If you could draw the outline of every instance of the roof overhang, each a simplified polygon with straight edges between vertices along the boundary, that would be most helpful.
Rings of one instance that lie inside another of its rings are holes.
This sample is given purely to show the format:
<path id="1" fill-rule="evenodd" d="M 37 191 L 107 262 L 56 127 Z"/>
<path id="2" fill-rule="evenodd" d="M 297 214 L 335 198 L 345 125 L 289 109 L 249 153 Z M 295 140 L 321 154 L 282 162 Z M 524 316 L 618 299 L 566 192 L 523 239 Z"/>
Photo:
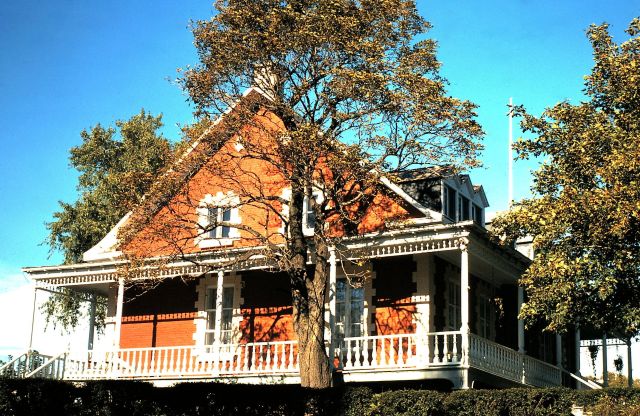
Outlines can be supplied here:
<path id="1" fill-rule="evenodd" d="M 422 225 L 408 221 L 406 226 L 387 231 L 343 239 L 335 244 L 344 259 L 371 259 L 427 253 L 452 252 L 459 251 L 462 244 L 468 246 L 472 261 L 486 263 L 501 276 L 500 281 L 513 283 L 529 264 L 529 259 L 511 248 L 498 245 L 489 239 L 485 230 L 471 221 L 453 224 Z M 134 274 L 127 274 L 129 263 L 125 260 L 84 263 L 67 265 L 22 268 L 37 285 L 52 287 L 67 287 L 82 291 L 91 291 L 99 286 L 101 290 L 93 290 L 103 293 L 108 285 L 118 282 L 122 278 L 133 280 L 158 279 L 181 276 L 200 276 L 215 270 L 242 271 L 265 269 L 275 269 L 274 261 L 264 254 L 264 247 L 257 247 L 218 251 L 212 251 L 186 255 L 178 261 L 160 257 L 148 259 L 146 264 L 136 269 Z M 453 262 L 456 254 L 452 254 Z"/>

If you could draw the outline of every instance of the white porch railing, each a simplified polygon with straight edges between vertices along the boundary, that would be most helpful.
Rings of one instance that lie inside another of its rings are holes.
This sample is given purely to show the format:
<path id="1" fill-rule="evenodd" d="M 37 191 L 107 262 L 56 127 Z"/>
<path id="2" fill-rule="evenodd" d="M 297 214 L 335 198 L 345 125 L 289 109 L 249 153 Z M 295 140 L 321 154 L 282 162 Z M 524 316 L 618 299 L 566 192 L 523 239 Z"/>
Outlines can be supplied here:
<path id="1" fill-rule="evenodd" d="M 457 331 L 429 333 L 420 336 L 416 334 L 399 334 L 363 337 L 353 337 L 345 338 L 336 349 L 336 356 L 344 370 L 372 369 L 381 368 L 392 368 L 423 367 L 431 365 L 459 365 L 462 359 L 461 338 L 461 333 Z"/>
<path id="2" fill-rule="evenodd" d="M 297 376 L 299 372 L 298 351 L 297 341 L 276 341 L 201 347 L 189 346 L 117 349 L 68 353 L 52 356 L 21 354 L 0 368 L 0 376 L 20 377 L 63 378 L 69 380 L 113 379 L 175 379 L 259 376 Z M 463 350 L 463 335 L 458 330 L 423 334 L 400 334 L 344 338 L 335 349 L 334 363 L 344 372 L 381 371 L 390 369 L 405 370 L 427 370 L 431 368 L 476 368 L 511 381 L 537 386 L 555 386 L 561 384 L 561 370 L 552 365 L 519 353 L 509 348 L 470 333 L 468 356 Z"/>
<path id="3" fill-rule="evenodd" d="M 556 386 L 561 385 L 562 377 L 562 370 L 557 367 L 550 364 L 523 354 L 523 369 L 524 375 L 523 379 L 525 384 L 537 386 Z"/>
<path id="4" fill-rule="evenodd" d="M 469 364 L 474 367 L 490 373 L 513 381 L 522 382 L 522 355 L 514 350 L 481 337 L 471 334 L 469 340 L 470 347 L 469 350 Z"/>
<path id="5" fill-rule="evenodd" d="M 480 369 L 487 372 L 512 381 L 535 386 L 557 386 L 561 385 L 562 378 L 561 374 L 562 370 L 553 365 L 520 353 L 509 348 L 473 334 L 469 334 L 470 345 L 469 352 L 469 366 Z"/>
<path id="6" fill-rule="evenodd" d="M 72 380 L 99 379 L 169 378 L 189 378 L 298 373 L 299 369 L 297 351 L 297 341 L 280 341 L 276 342 L 264 342 L 202 347 L 169 347 L 118 349 L 103 351 L 84 351 L 85 359 L 79 359 L 79 354 L 74 354 L 74 359 L 68 360 L 65 372 L 65 379 Z"/>
<path id="7" fill-rule="evenodd" d="M 400 334 L 365 337 L 357 337 L 345 338 L 336 349 L 336 355 L 344 371 L 371 370 L 391 368 L 404 369 L 413 368 L 420 369 L 447 366 L 462 366 L 476 368 L 514 382 L 537 386 L 557 386 L 561 384 L 561 370 L 555 366 L 517 352 L 507 347 L 473 334 L 469 334 L 469 352 L 466 358 L 462 348 L 462 333 L 458 331 L 428 333 L 421 336 L 417 334 Z"/>

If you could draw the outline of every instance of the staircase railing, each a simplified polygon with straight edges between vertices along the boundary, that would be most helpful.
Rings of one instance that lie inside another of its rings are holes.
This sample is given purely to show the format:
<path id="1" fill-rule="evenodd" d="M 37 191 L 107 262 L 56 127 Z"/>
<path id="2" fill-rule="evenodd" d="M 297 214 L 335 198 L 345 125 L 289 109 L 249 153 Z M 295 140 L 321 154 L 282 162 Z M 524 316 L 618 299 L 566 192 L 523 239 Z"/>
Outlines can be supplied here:
<path id="1" fill-rule="evenodd" d="M 583 385 L 588 387 L 589 389 L 596 390 L 602 389 L 603 387 L 595 382 L 591 380 L 582 377 L 568 371 L 564 369 L 561 369 L 562 372 L 568 375 L 575 380 Z"/>
<path id="2" fill-rule="evenodd" d="M 3 377 L 14 378 L 19 377 L 20 372 L 20 368 L 25 367 L 28 357 L 28 351 L 18 354 L 14 357 L 10 357 L 9 361 L 4 364 L 0 367 L 0 376 Z"/>
<path id="3" fill-rule="evenodd" d="M 520 353 L 500 344 L 488 340 L 474 334 L 470 334 L 470 349 L 469 353 L 470 365 L 478 368 L 484 371 L 506 378 L 516 382 L 540 387 L 547 386 L 557 386 L 561 384 L 561 370 L 557 367 L 551 364 Z"/>
<path id="4" fill-rule="evenodd" d="M 29 372 L 24 375 L 24 378 L 36 378 L 59 379 L 63 379 L 66 360 L 68 354 L 66 351 L 64 352 L 52 357 L 50 357 L 43 363 L 32 371 Z"/>
<path id="5" fill-rule="evenodd" d="M 25 378 L 36 369 L 42 366 L 47 361 L 53 357 L 40 354 L 38 351 L 32 350 L 26 350 L 12 358 L 0 367 L 0 377 L 17 378 Z"/>

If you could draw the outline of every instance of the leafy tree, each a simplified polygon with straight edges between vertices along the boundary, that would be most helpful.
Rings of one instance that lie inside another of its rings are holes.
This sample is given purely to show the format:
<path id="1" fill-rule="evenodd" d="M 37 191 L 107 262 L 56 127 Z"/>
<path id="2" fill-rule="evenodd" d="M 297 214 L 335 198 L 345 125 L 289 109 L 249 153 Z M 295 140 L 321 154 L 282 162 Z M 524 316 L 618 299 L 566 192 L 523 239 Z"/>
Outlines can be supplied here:
<path id="1" fill-rule="evenodd" d="M 99 124 L 81 132 L 82 144 L 70 150 L 70 165 L 80 172 L 77 189 L 80 196 L 75 203 L 60 202 L 61 210 L 53 214 L 55 220 L 47 224 L 49 232 L 48 243 L 51 251 L 61 251 L 67 264 L 81 262 L 83 253 L 100 241 L 123 216 L 138 203 L 157 175 L 172 157 L 172 145 L 158 131 L 162 126 L 162 115 L 154 116 L 142 109 L 139 113 L 126 120 L 116 121 L 115 126 L 106 128 Z M 53 318 L 65 328 L 77 326 L 81 302 L 86 299 L 86 295 L 66 289 L 63 294 L 50 297 L 43 307 L 48 318 Z M 98 309 L 100 316 L 104 316 L 104 307 Z"/>
<path id="2" fill-rule="evenodd" d="M 521 312 L 525 318 L 545 321 L 549 330 L 557 331 L 577 322 L 587 323 L 623 337 L 640 332 L 640 100 L 640 20 L 635 18 L 628 28 L 629 39 L 617 45 L 613 40 L 606 24 L 589 27 L 587 34 L 593 48 L 594 65 L 590 75 L 585 77 L 585 101 L 575 104 L 563 102 L 545 110 L 540 117 L 533 116 L 520 106 L 514 110 L 522 119 L 523 131 L 532 133 L 532 138 L 520 139 L 515 145 L 519 158 L 541 157 L 544 161 L 534 175 L 533 197 L 522 201 L 506 215 L 497 219 L 494 224 L 498 235 L 507 235 L 511 239 L 527 235 L 532 236 L 536 257 L 521 281 L 525 287 L 528 299 Z"/>
<path id="3" fill-rule="evenodd" d="M 331 374 L 324 341 L 324 315 L 330 248 L 340 236 L 358 233 L 359 222 L 373 198 L 382 173 L 392 176 L 405 170 L 438 163 L 476 166 L 482 130 L 475 120 L 475 104 L 446 95 L 446 80 L 440 75 L 435 41 L 421 38 L 430 26 L 418 13 L 412 0 L 285 0 L 220 0 L 215 3 L 218 12 L 211 20 L 194 22 L 193 30 L 200 63 L 183 73 L 182 82 L 200 116 L 218 117 L 237 102 L 248 87 L 258 86 L 269 99 L 256 102 L 260 115 L 238 108 L 202 140 L 208 140 L 212 150 L 224 149 L 225 142 L 238 132 L 241 155 L 228 148 L 222 162 L 208 168 L 240 196 L 240 204 L 265 208 L 264 230 L 234 224 L 265 247 L 263 253 L 275 267 L 289 274 L 292 291 L 294 328 L 298 341 L 301 381 L 303 387 L 322 388 L 330 386 Z M 177 256 L 182 254 L 190 237 L 180 242 L 188 226 L 179 220 L 175 224 L 161 223 L 156 234 Z M 306 197 L 315 216 L 314 236 L 307 239 L 303 229 Z M 270 193 L 271 186 L 282 181 L 290 185 L 290 199 Z M 263 176 L 251 170 L 251 161 L 260 161 L 270 167 L 272 174 Z M 284 230 L 277 236 L 268 233 L 271 218 L 282 222 Z M 145 216 L 157 213 L 158 201 L 148 201 Z M 169 175 L 160 188 L 180 187 Z M 212 228 L 229 223 L 215 221 L 199 232 L 210 232 Z M 135 235 L 137 218 L 123 235 Z M 311 196 L 317 192 L 323 195 L 322 201 Z M 282 215 L 282 206 L 287 206 L 288 214 Z"/>

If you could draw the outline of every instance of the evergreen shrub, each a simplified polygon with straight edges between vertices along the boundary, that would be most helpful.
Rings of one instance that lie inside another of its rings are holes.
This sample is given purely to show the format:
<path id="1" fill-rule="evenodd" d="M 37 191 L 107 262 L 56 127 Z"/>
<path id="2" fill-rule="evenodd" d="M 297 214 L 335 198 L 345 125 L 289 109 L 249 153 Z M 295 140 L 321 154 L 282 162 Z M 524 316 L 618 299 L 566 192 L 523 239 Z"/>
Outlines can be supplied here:
<path id="1" fill-rule="evenodd" d="M 256 415 L 296 416 L 304 414 L 307 403 L 312 402 L 321 415 L 370 416 L 394 415 L 403 416 L 423 415 L 428 416 L 533 416 L 570 415 L 572 404 L 582 406 L 595 415 L 640 416 L 640 389 L 608 389 L 597 391 L 578 391 L 561 388 L 536 389 L 528 388 L 497 390 L 469 390 L 446 393 L 423 389 L 389 389 L 383 392 L 380 386 L 345 386 L 324 391 L 307 390 L 291 385 L 254 385 L 209 383 L 183 383 L 170 387 L 154 387 L 148 383 L 128 381 L 97 381 L 79 383 L 34 379 L 0 379 L 0 416 L 42 415 L 89 416 L 225 416 Z"/>

